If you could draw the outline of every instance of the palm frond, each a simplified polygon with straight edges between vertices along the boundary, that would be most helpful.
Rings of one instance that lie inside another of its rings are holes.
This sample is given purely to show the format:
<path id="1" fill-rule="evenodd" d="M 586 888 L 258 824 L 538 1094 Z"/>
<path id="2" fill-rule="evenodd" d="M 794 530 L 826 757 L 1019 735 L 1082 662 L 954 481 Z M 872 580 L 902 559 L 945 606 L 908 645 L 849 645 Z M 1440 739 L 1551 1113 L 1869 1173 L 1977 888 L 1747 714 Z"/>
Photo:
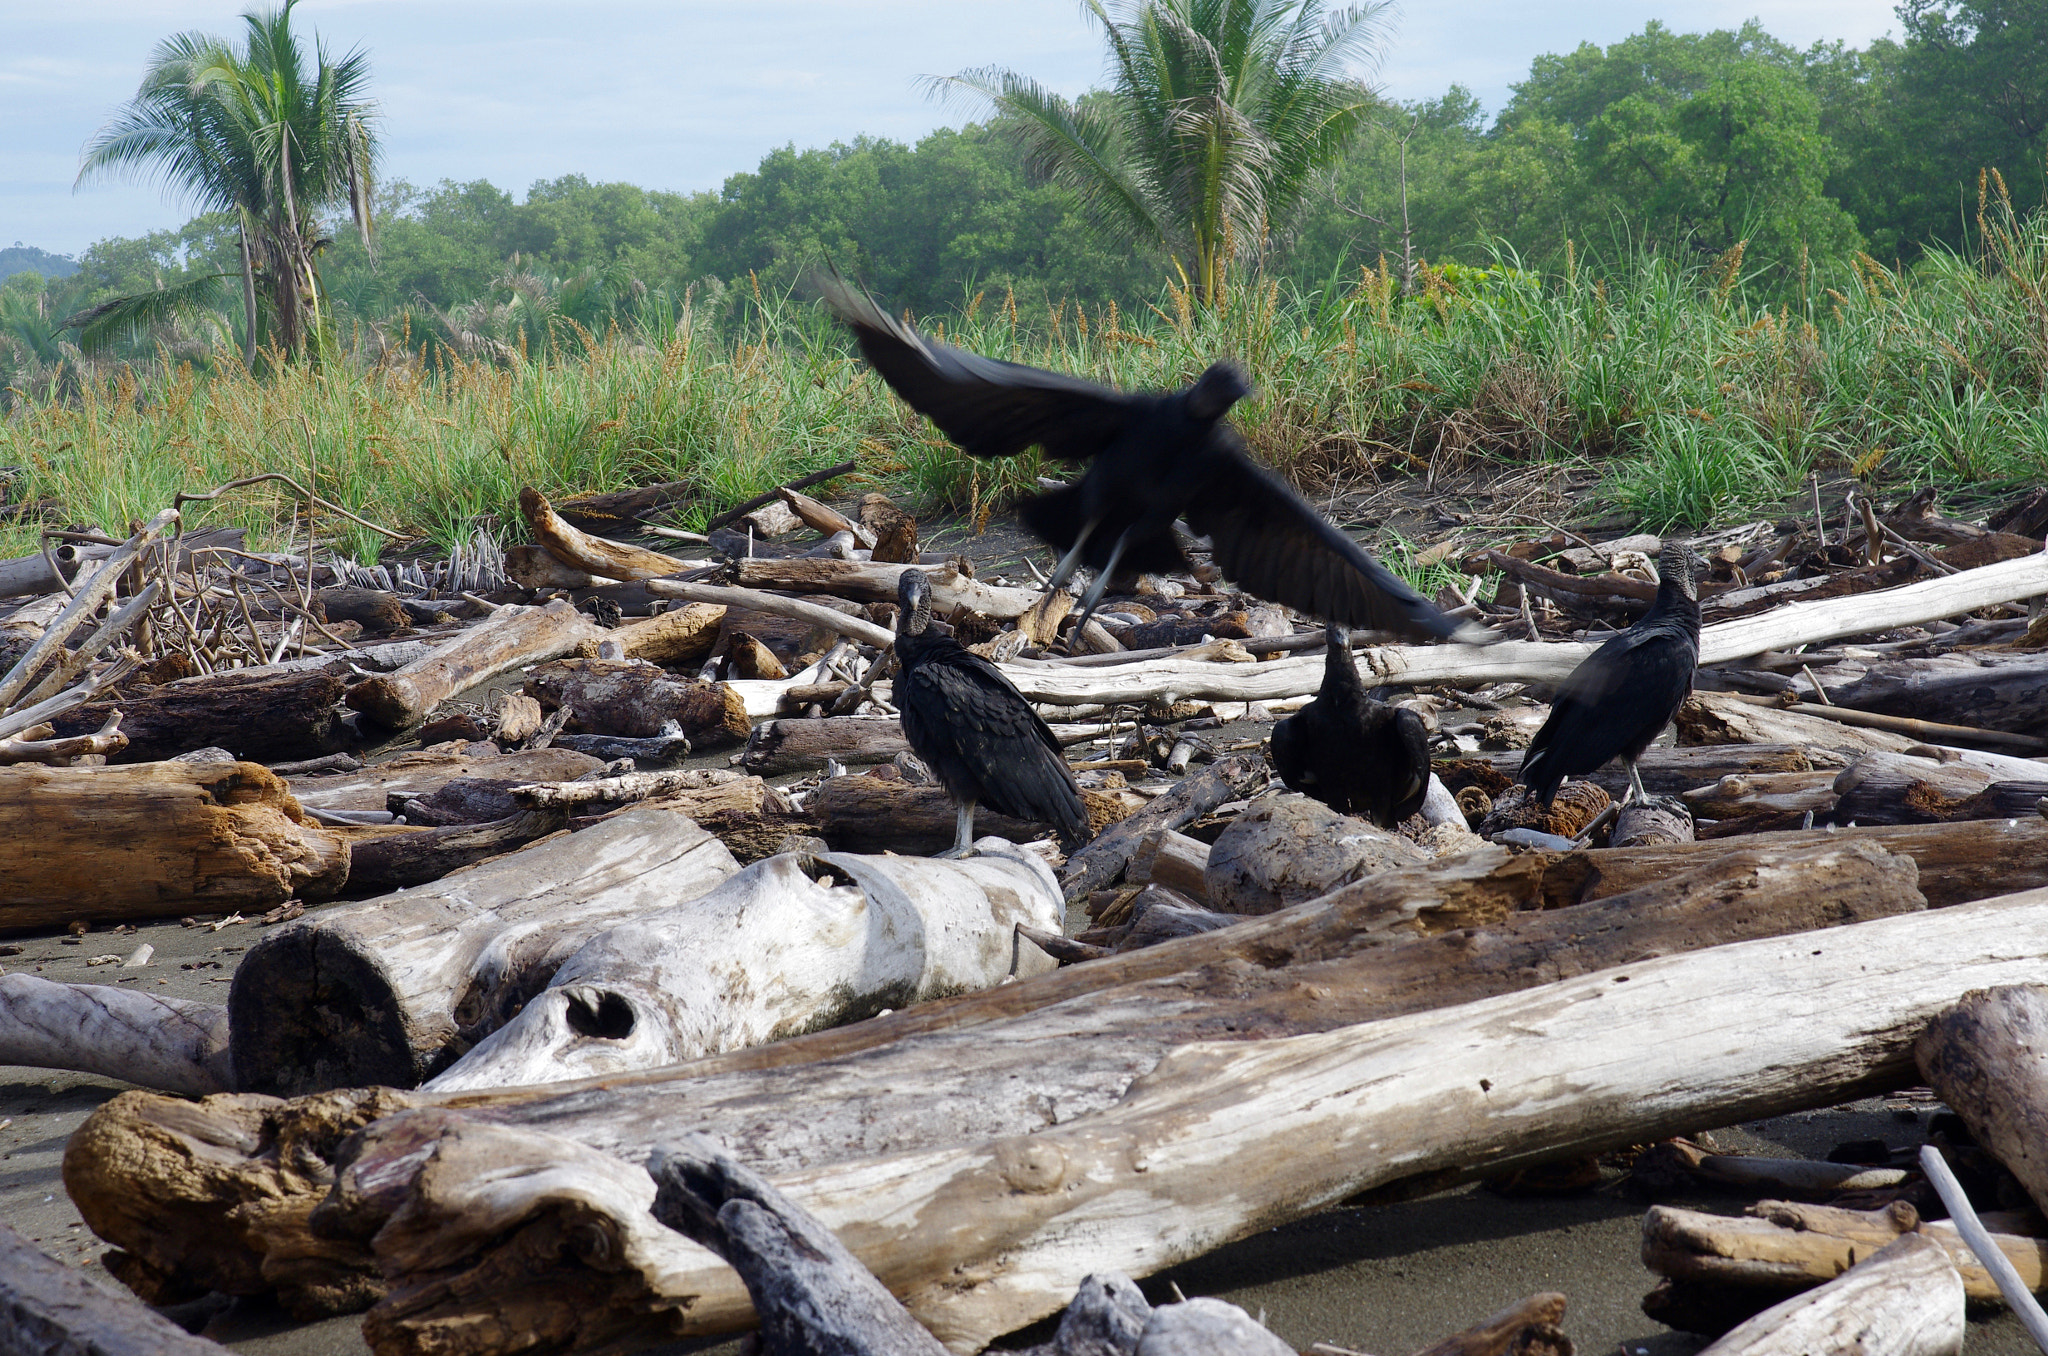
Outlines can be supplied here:
<path id="1" fill-rule="evenodd" d="M 183 316 L 215 315 L 231 294 L 224 280 L 240 277 L 232 273 L 215 273 L 196 277 L 172 286 L 110 299 L 65 319 L 56 328 L 79 330 L 79 347 L 87 353 L 98 352 L 119 338 L 134 336 Z"/>

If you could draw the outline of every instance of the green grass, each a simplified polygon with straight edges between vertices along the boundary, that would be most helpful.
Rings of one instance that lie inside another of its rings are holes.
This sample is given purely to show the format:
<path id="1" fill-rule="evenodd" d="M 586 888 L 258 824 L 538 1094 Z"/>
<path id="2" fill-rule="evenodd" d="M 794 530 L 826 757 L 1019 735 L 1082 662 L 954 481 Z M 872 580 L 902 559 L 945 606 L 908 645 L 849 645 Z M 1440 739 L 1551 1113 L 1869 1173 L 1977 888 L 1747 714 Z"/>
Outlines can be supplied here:
<path id="1" fill-rule="evenodd" d="M 1781 504 L 1814 473 L 1857 476 L 1888 492 L 1929 484 L 1985 491 L 2038 482 L 2048 470 L 2048 221 L 2017 219 L 1993 200 L 1972 256 L 1941 256 L 1900 277 L 1865 258 L 1812 271 L 1806 304 L 1770 310 L 1744 304 L 1738 255 L 1691 273 L 1653 257 L 1546 279 L 1510 266 L 1426 274 L 1420 294 L 1402 299 L 1381 272 L 1324 295 L 1296 297 L 1269 283 L 1243 286 L 1216 312 L 1200 313 L 1173 291 L 1140 312 L 1059 307 L 1022 315 L 1011 298 L 981 295 L 929 326 L 974 351 L 1138 388 L 1184 384 L 1218 355 L 1243 360 L 1260 389 L 1236 414 L 1256 453 L 1309 482 L 1372 465 L 1402 471 L 1474 460 L 1590 461 L 1607 469 L 1600 497 L 1652 530 L 1699 527 Z M 769 298 L 738 333 L 715 338 L 665 324 L 652 334 L 564 332 L 547 352 L 490 363 L 436 354 L 400 363 L 338 358 L 253 379 L 228 362 L 207 373 L 145 362 L 59 390 L 17 385 L 0 428 L 0 464 L 25 468 L 11 495 L 58 500 L 62 519 L 117 531 L 188 491 L 273 469 L 315 482 L 319 494 L 440 550 L 483 529 L 516 538 L 518 488 L 531 483 L 552 497 L 679 479 L 697 487 L 673 516 L 685 528 L 782 480 L 852 457 L 870 479 L 932 508 L 985 514 L 1059 468 L 1032 456 L 972 463 L 892 397 L 812 305 Z M 241 523 L 266 542 L 305 533 L 304 511 L 282 487 L 265 484 L 194 509 L 195 521 Z M 376 535 L 323 513 L 316 530 L 364 559 L 384 545 Z M 0 552 L 33 550 L 32 527 L 0 529 Z"/>

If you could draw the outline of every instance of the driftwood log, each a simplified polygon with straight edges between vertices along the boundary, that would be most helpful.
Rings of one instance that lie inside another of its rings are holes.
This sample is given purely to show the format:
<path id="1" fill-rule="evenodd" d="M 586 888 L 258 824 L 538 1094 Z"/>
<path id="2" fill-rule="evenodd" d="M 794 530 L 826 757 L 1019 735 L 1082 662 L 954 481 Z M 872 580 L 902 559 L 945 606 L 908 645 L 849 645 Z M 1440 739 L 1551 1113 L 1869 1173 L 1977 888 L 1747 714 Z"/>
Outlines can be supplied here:
<path id="1" fill-rule="evenodd" d="M 88 735 L 118 709 L 129 746 L 111 759 L 123 763 L 159 761 L 203 747 L 219 747 L 255 763 L 310 758 L 335 749 L 343 682 L 321 670 L 237 670 L 185 679 L 120 697 L 89 702 L 50 721 L 59 736 Z"/>
<path id="2" fill-rule="evenodd" d="M 898 595 L 898 580 L 903 569 L 924 569 L 930 575 L 933 609 L 947 616 L 960 607 L 1000 621 L 1019 617 L 1039 599 L 1040 591 L 987 585 L 963 574 L 951 563 L 934 567 L 815 559 L 773 560 L 737 560 L 731 565 L 732 583 L 742 588 L 788 592 L 828 594 L 864 603 L 894 602 Z"/>
<path id="3" fill-rule="evenodd" d="M 1678 742 L 1689 745 L 1794 744 L 1813 750 L 1826 750 L 1851 759 L 1871 751 L 1901 752 L 1924 741 L 1894 732 L 1849 725 L 1801 712 L 1746 702 L 1734 694 L 1695 691 L 1681 706 L 1676 717 Z"/>
<path id="4" fill-rule="evenodd" d="M 514 850 L 565 827 L 566 812 L 522 811 L 483 824 L 461 824 L 388 834 L 351 842 L 348 895 L 366 897 L 435 881 L 465 867 Z"/>
<path id="5" fill-rule="evenodd" d="M 528 543 L 507 547 L 505 554 L 505 568 L 507 577 L 522 589 L 535 592 L 554 589 L 585 590 L 608 582 L 588 572 L 566 564 L 541 545 Z"/>
<path id="6" fill-rule="evenodd" d="M 1541 897 L 1539 871 L 1500 848 L 1483 848 L 1476 862 L 1389 872 L 1288 912 L 988 991 L 689 1065 L 553 1090 L 456 1096 L 382 1094 L 367 1102 L 320 1096 L 291 1103 L 217 1097 L 197 1110 L 140 1096 L 118 1099 L 95 1116 L 67 1153 L 67 1184 L 97 1232 L 131 1254 L 133 1273 L 167 1286 L 203 1285 L 243 1294 L 281 1284 L 290 1303 L 359 1302 L 369 1242 L 427 1160 L 397 1161 L 440 1135 L 439 1121 L 395 1121 L 377 1129 L 338 1179 L 301 1155 L 285 1167 L 275 1147 L 315 1136 L 328 1145 L 402 1105 L 430 1118 L 465 1107 L 517 1127 L 543 1127 L 636 1162 L 683 1123 L 741 1145 L 746 1162 L 773 1177 L 892 1153 L 927 1153 L 1033 1135 L 1116 1108 L 1180 1046 L 1220 1059 L 1270 1043 L 1256 1038 L 1352 1028 L 1359 1023 L 1524 989 L 1662 953 L 1918 909 L 1908 864 L 1864 846 L 1810 845 L 1666 876 L 1639 893 L 1580 908 L 1517 912 Z M 542 1327 L 635 1324 L 646 1318 L 636 1301 L 604 1315 L 549 1301 L 520 1321 Z M 165 1139 L 248 1145 L 244 1166 L 210 1155 L 204 1183 L 192 1179 L 186 1155 L 142 1151 Z M 332 1214 L 347 1230 L 308 1239 L 304 1213 L 339 1183 Z M 451 1296 L 429 1283 L 419 1293 L 419 1323 L 435 1329 Z M 432 1158 L 457 1180 L 469 1155 L 444 1145 Z M 1597 1009 L 1636 986 L 1599 983 Z M 1389 1180 L 1411 1172 L 1405 1150 L 1384 1164 Z M 1763 1101 L 1795 1099 L 1796 1071 Z M 1597 1100 L 1603 1115 L 1625 1115 L 1635 1101 Z M 471 1139 L 486 1162 L 498 1147 Z M 465 1208 L 444 1195 L 433 1210 Z"/>
<path id="7" fill-rule="evenodd" d="M 923 856 L 951 847 L 955 837 L 956 815 L 953 803 L 941 786 L 914 786 L 896 778 L 886 779 L 865 775 L 849 775 L 825 779 L 809 796 L 803 807 L 815 825 L 815 832 L 835 849 L 847 852 L 895 852 Z M 976 831 L 1017 843 L 1049 835 L 1051 826 L 995 814 L 984 807 L 976 814 Z"/>
<path id="8" fill-rule="evenodd" d="M 549 711 L 565 706 L 573 713 L 567 727 L 575 732 L 641 738 L 679 733 L 690 740 L 693 748 L 711 748 L 745 741 L 752 729 L 743 698 L 729 685 L 679 677 L 645 660 L 561 659 L 537 666 L 528 675 L 523 690 Z"/>
<path id="9" fill-rule="evenodd" d="M 1871 753 L 1833 779 L 1836 820 L 1866 824 L 1913 823 L 2017 817 L 2032 814 L 2048 790 L 2048 764 L 2033 764 L 2029 780 L 2007 780 L 1984 768 L 1960 761 L 1947 763 L 1910 754 Z"/>
<path id="10" fill-rule="evenodd" d="M 893 632 L 864 618 L 840 612 L 824 605 L 761 590 L 678 580 L 650 581 L 648 587 L 656 596 L 701 604 L 743 609 L 783 616 L 827 629 L 863 642 L 885 648 L 893 644 Z"/>
<path id="11" fill-rule="evenodd" d="M 338 775 L 297 776 L 291 779 L 291 791 L 304 808 L 334 811 L 373 811 L 386 809 L 393 798 L 426 797 L 457 779 L 476 777 L 504 780 L 516 783 L 575 780 L 604 766 L 600 758 L 577 751 L 553 748 L 502 753 L 491 743 L 449 744 L 399 755 L 386 761 Z"/>
<path id="12" fill-rule="evenodd" d="M 42 1252 L 4 1222 L 0 1222 L 0 1350 L 37 1356 L 225 1356 L 229 1349 L 205 1338 L 190 1334 L 166 1317 Z"/>
<path id="13" fill-rule="evenodd" d="M 53 768 L 29 764 L 0 768 L 0 880 L 5 882 L 0 929 L 45 927 L 77 920 L 113 921 L 167 916 L 195 909 L 260 912 L 295 896 L 321 900 L 341 890 L 348 872 L 348 851 L 341 837 L 311 822 L 280 778 L 257 764 L 235 762 L 195 763 L 169 761 L 114 767 Z"/>
<path id="14" fill-rule="evenodd" d="M 659 577 L 692 567 L 692 563 L 642 548 L 590 536 L 564 521 L 537 490 L 527 486 L 519 492 L 520 509 L 537 543 L 569 568 L 600 577 L 621 580 L 635 580 Z"/>
<path id="15" fill-rule="evenodd" d="M 529 1085 L 671 1064 L 871 1017 L 875 1013 L 994 985 L 1015 971 L 1014 929 L 1020 924 L 1057 930 L 1063 907 L 1056 882 L 1040 858 L 997 839 L 982 839 L 977 857 L 959 861 L 831 854 L 810 862 L 792 855 L 775 856 L 744 869 L 699 897 L 642 915 L 594 936 L 560 965 L 545 990 L 428 1085 L 446 1091 Z"/>
<path id="16" fill-rule="evenodd" d="M 1929 1082 L 1968 1127 L 1978 1143 L 1993 1154 L 2024 1187 L 2037 1206 L 2048 1200 L 2048 989 L 2030 985 L 1973 993 L 1932 1021 L 1916 1045 L 1916 1059 Z"/>
<path id="17" fill-rule="evenodd" d="M 770 776 L 822 768 L 828 756 L 844 764 L 887 763 L 909 748 L 898 718 L 839 716 L 816 719 L 787 718 L 766 720 L 753 728 L 739 766 L 759 775 Z"/>
<path id="18" fill-rule="evenodd" d="M 1931 1239 L 1911 1234 L 1900 1237 L 1834 1280 L 1776 1306 L 1733 1329 L 1705 1349 L 1701 1356 L 1810 1356 L 1814 1353 L 1853 1351 L 1871 1356 L 1958 1356 L 1966 1333 L 1964 1285 L 1945 1249 Z"/>
<path id="19" fill-rule="evenodd" d="M 618 646 L 623 657 L 679 668 L 700 664 L 711 652 L 728 609 L 721 605 L 688 602 L 643 619 L 617 626 L 604 639 Z M 597 642 L 585 642 L 586 657 L 595 657 Z"/>
<path id="20" fill-rule="evenodd" d="M 1679 795 L 1727 778 L 1808 772 L 1824 766 L 1833 772 L 1848 765 L 1851 759 L 1824 749 L 1811 749 L 1800 743 L 1736 743 L 1732 744 L 1685 746 L 1660 746 L 1649 748 L 1637 765 L 1647 791 L 1654 795 Z M 1483 764 L 1511 781 L 1517 774 L 1524 755 L 1523 750 L 1467 752 L 1458 756 L 1459 764 Z M 1628 790 L 1627 771 L 1617 761 L 1577 780 L 1591 781 L 1617 799 Z"/>
<path id="21" fill-rule="evenodd" d="M 127 737 L 119 728 L 123 713 L 116 707 L 97 731 L 72 737 L 56 738 L 53 725 L 37 725 L 0 739 L 0 766 L 27 762 L 68 765 L 74 759 L 84 755 L 115 755 L 127 746 Z"/>
<path id="22" fill-rule="evenodd" d="M 392 673 L 369 678 L 348 689 L 345 699 L 348 706 L 387 728 L 402 729 L 416 723 L 441 702 L 507 671 L 573 653 L 582 642 L 600 640 L 608 633 L 567 602 L 558 600 L 541 607 L 502 607 L 483 622 L 464 631 L 429 655 Z"/>
<path id="23" fill-rule="evenodd" d="M 559 962 L 598 931 L 677 899 L 696 897 L 737 869 L 727 849 L 684 815 L 641 805 L 582 833 L 529 846 L 432 885 L 332 909 L 279 928 L 252 947 L 236 970 L 229 994 L 234 1064 L 243 1089 L 295 1093 L 374 1083 L 411 1087 L 445 1067 L 545 984 Z"/>
<path id="24" fill-rule="evenodd" d="M 2038 734 L 2048 730 L 2048 654 L 1991 654 L 1974 652 L 1933 657 L 1867 662 L 1854 681 L 1827 680 L 1826 695 L 1833 704 L 1860 710 L 1909 717 L 1937 716 L 1941 721 L 1988 730 Z"/>
<path id="25" fill-rule="evenodd" d="M 23 973 L 0 974 L 0 1064 L 91 1072 L 157 1090 L 198 1096 L 231 1090 L 234 1085 L 227 1047 L 227 1009 L 222 1005 L 201 1003 L 103 984 L 66 984 Z"/>

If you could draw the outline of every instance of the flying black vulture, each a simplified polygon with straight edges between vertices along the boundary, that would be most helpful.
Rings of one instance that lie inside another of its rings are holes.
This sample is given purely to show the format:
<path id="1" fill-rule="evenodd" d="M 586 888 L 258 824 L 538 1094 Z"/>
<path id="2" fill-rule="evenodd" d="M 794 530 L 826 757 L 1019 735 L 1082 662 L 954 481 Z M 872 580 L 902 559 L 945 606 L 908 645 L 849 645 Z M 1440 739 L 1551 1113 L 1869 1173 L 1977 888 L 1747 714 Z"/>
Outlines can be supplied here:
<path id="1" fill-rule="evenodd" d="M 1633 625 L 1610 638 L 1576 668 L 1559 689 L 1551 713 L 1527 749 L 1520 778 L 1548 807 L 1565 777 L 1590 774 L 1618 755 L 1627 761 L 1631 783 L 1627 800 L 1647 798 L 1635 762 L 1668 723 L 1690 691 L 1698 655 L 1700 619 L 1696 570 L 1705 565 L 1686 542 L 1666 540 L 1659 553 L 1659 587 L 1653 607 Z"/>
<path id="2" fill-rule="evenodd" d="M 1069 847 L 1086 837 L 1086 813 L 1057 740 L 1029 704 L 994 664 L 930 629 L 930 589 L 926 573 L 912 566 L 901 573 L 895 651 L 900 672 L 892 690 L 907 742 L 942 783 L 958 807 L 956 844 L 941 857 L 970 856 L 974 810 L 979 803 L 1011 817 L 1053 824 Z"/>
<path id="3" fill-rule="evenodd" d="M 1272 762 L 1286 785 L 1345 813 L 1363 815 L 1384 828 L 1392 828 L 1422 807 L 1431 768 L 1426 729 L 1414 711 L 1373 700 L 1367 694 L 1350 654 L 1348 631 L 1333 624 L 1328 627 L 1326 675 L 1315 701 L 1275 725 L 1271 735 Z"/>
<path id="4" fill-rule="evenodd" d="M 1189 567 L 1173 526 L 1178 517 L 1212 541 L 1214 563 L 1243 590 L 1344 625 L 1390 631 L 1415 639 L 1447 637 L 1475 644 L 1498 638 L 1484 627 L 1448 617 L 1313 509 L 1282 478 L 1256 464 L 1226 414 L 1252 387 L 1236 364 L 1219 360 L 1184 390 L 1161 394 L 1122 393 L 1066 375 L 972 354 L 926 337 L 884 313 L 867 295 L 833 274 L 818 279 L 826 304 L 854 333 L 864 356 L 902 398 L 974 457 L 1011 456 L 1037 444 L 1055 459 L 1089 463 L 1079 483 L 1028 499 L 1019 510 L 1026 526 L 1063 553 L 1050 587 L 1062 585 L 1080 563 L 1098 571 L 1081 613 L 1083 625 L 1117 567 L 1155 573 Z"/>

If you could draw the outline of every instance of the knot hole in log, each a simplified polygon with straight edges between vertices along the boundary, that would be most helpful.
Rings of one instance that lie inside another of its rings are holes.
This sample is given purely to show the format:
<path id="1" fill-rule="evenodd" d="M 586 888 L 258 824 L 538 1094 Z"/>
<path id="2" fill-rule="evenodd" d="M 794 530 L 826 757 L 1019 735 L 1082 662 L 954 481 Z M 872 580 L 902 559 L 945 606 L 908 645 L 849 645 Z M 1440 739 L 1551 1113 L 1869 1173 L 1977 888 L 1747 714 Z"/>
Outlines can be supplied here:
<path id="1" fill-rule="evenodd" d="M 635 1015 L 630 1002 L 614 991 L 605 991 L 593 995 L 590 991 L 578 989 L 568 993 L 564 1018 L 573 1031 L 582 1036 L 601 1039 L 622 1040 L 631 1036 L 635 1026 Z"/>

